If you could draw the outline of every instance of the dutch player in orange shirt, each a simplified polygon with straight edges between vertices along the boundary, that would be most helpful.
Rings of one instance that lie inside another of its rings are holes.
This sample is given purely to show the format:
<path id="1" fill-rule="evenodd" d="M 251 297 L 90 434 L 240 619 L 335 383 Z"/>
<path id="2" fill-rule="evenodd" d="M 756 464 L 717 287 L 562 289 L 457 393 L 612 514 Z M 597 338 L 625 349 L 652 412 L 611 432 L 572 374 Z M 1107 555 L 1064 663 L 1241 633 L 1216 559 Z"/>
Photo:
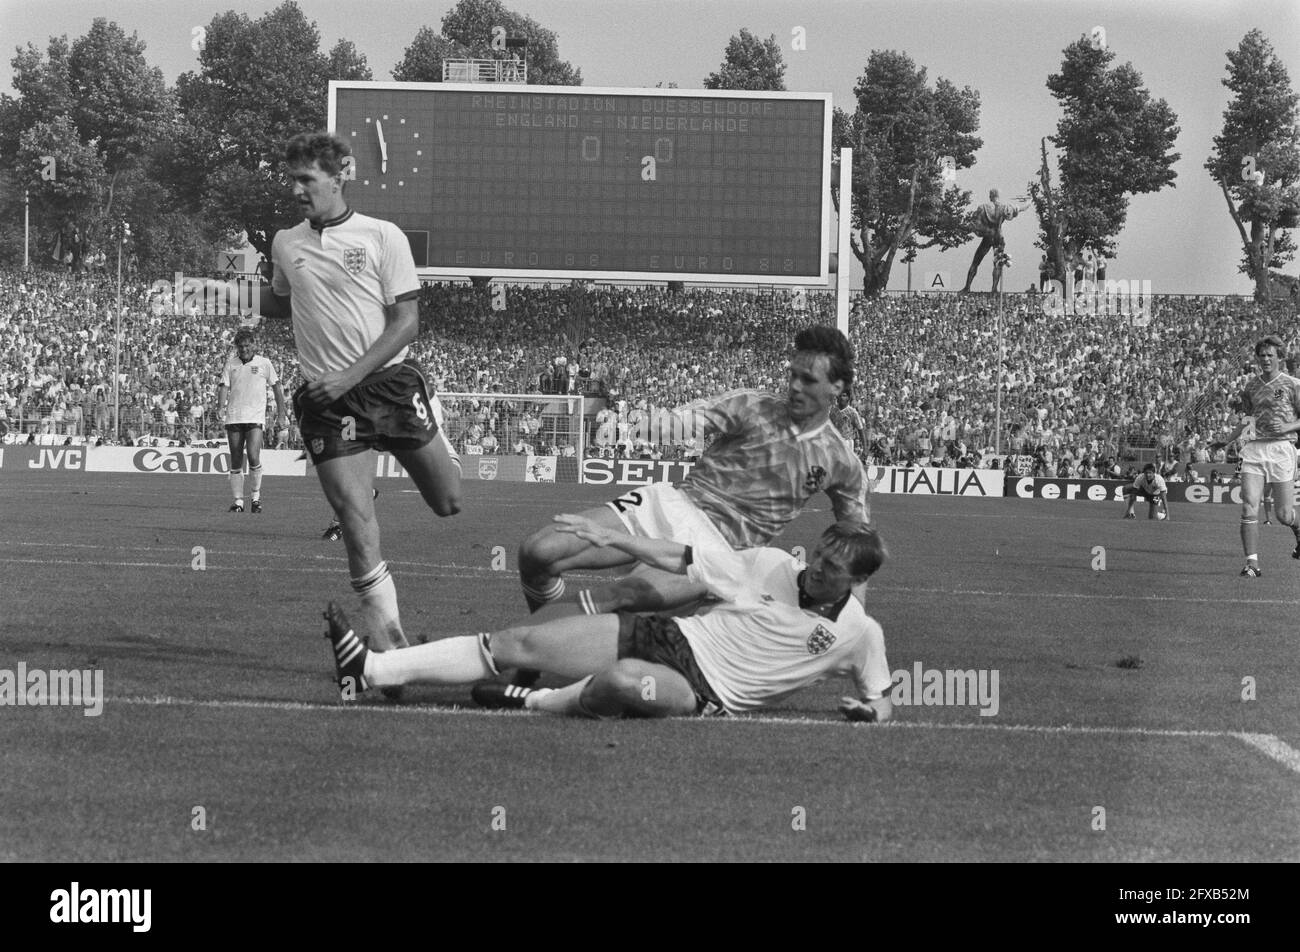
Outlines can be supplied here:
<path id="1" fill-rule="evenodd" d="M 1300 431 L 1300 380 L 1281 371 L 1285 356 L 1283 343 L 1277 336 L 1267 336 L 1256 342 L 1255 353 L 1259 374 L 1248 382 L 1239 399 L 1243 420 L 1222 442 L 1228 443 L 1243 438 L 1240 469 L 1242 502 L 1241 539 L 1247 563 L 1239 575 L 1246 577 L 1260 577 L 1258 511 L 1265 483 L 1272 485 L 1275 511 L 1278 522 L 1291 528 L 1297 540 L 1291 557 L 1300 559 L 1300 525 L 1293 504 L 1297 460 L 1293 434 Z"/>
<path id="2" fill-rule="evenodd" d="M 459 512 L 460 462 L 441 429 L 440 407 L 417 364 L 406 356 L 417 333 L 419 282 L 407 239 L 395 224 L 355 213 L 349 206 L 343 189 L 352 160 L 350 146 L 335 135 L 299 134 L 285 146 L 285 164 L 303 222 L 277 233 L 272 244 L 273 280 L 261 295 L 261 314 L 290 317 L 305 382 L 292 397 L 302 436 L 327 499 L 341 521 L 353 588 L 361 598 L 369 635 L 377 649 L 407 644 L 400 621 L 395 585 L 381 553 L 373 500 L 374 450 L 390 450 L 411 477 L 426 504 L 440 517 Z"/>
<path id="3" fill-rule="evenodd" d="M 870 515 L 866 475 L 851 446 L 837 433 L 828 416 L 840 393 L 851 389 L 854 369 L 851 344 L 836 328 L 818 325 L 801 330 L 796 336 L 785 396 L 743 389 L 688 404 L 674 412 L 689 436 L 715 438 L 680 486 L 659 483 L 640 487 L 582 515 L 611 531 L 699 546 L 725 546 L 738 549 L 765 545 L 795 517 L 818 491 L 829 496 L 836 520 L 867 523 Z M 616 547 L 598 547 L 551 524 L 528 536 L 520 550 L 520 577 L 529 609 L 534 612 L 563 598 L 565 571 L 632 565 L 636 561 Z M 587 614 L 615 610 L 662 611 L 702 598 L 704 587 L 682 576 L 642 567 L 631 575 L 601 587 L 577 592 L 576 601 Z"/>
<path id="4" fill-rule="evenodd" d="M 735 552 L 727 545 L 698 547 L 611 530 L 581 516 L 556 516 L 557 528 L 599 548 L 610 548 L 705 587 L 718 600 L 693 616 L 674 618 L 620 612 L 540 621 L 536 616 L 499 632 L 448 638 L 379 655 L 367 651 L 333 603 L 326 614 L 338 681 L 347 697 L 370 686 L 389 689 L 410 684 L 457 685 L 481 681 L 512 665 L 540 669 L 575 681 L 564 688 L 535 690 L 497 683 L 477 684 L 472 695 L 483 706 L 587 717 L 659 717 L 745 713 L 776 705 L 799 690 L 837 674 L 850 678 L 857 694 L 841 698 L 839 710 L 852 720 L 884 721 L 892 717 L 891 678 L 881 627 L 850 594 L 881 566 L 887 554 L 878 532 L 859 522 L 836 522 L 822 536 L 807 565 L 781 549 L 765 548 Z"/>

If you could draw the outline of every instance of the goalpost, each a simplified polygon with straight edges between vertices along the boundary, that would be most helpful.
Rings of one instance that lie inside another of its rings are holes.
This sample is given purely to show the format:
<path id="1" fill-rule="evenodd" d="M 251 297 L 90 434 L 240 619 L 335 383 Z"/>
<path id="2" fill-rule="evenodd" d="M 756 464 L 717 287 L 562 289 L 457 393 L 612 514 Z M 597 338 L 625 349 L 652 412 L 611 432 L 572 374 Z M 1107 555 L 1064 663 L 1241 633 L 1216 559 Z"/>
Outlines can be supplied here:
<path id="1" fill-rule="evenodd" d="M 574 456 L 581 463 L 587 447 L 586 419 L 597 412 L 596 405 L 602 400 L 581 394 L 529 394 L 490 392 L 439 392 L 437 396 L 442 406 L 444 430 L 454 449 L 462 455 L 541 455 Z M 496 445 L 484 441 L 490 432 Z M 560 451 L 553 454 L 552 447 Z"/>

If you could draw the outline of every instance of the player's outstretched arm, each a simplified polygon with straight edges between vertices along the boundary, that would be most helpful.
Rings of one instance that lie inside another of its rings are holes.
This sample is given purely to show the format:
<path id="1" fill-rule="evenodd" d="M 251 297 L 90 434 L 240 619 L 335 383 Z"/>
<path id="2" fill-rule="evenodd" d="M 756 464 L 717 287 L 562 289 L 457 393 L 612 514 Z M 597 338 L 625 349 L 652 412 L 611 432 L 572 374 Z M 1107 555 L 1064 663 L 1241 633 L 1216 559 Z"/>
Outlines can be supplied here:
<path id="1" fill-rule="evenodd" d="M 838 709 L 848 720 L 875 723 L 882 723 L 891 719 L 893 707 L 892 702 L 887 694 L 877 699 L 842 697 Z"/>
<path id="2" fill-rule="evenodd" d="M 606 529 L 584 516 L 572 514 L 561 514 L 554 517 L 556 531 L 573 534 L 595 546 L 616 548 L 653 567 L 677 574 L 685 574 L 687 567 L 686 557 L 687 546 L 666 540 L 643 538 Z"/>

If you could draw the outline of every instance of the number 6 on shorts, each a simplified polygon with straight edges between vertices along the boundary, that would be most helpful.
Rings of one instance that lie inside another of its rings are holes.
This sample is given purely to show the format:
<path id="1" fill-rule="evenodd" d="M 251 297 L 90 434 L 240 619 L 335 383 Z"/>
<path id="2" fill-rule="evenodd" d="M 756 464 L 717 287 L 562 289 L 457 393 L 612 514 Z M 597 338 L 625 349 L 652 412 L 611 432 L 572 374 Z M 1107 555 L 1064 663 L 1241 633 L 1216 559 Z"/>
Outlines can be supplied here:
<path id="1" fill-rule="evenodd" d="M 412 394 L 412 402 L 417 416 L 422 422 L 426 429 L 432 428 L 434 424 L 424 399 L 420 393 L 417 392 Z"/>

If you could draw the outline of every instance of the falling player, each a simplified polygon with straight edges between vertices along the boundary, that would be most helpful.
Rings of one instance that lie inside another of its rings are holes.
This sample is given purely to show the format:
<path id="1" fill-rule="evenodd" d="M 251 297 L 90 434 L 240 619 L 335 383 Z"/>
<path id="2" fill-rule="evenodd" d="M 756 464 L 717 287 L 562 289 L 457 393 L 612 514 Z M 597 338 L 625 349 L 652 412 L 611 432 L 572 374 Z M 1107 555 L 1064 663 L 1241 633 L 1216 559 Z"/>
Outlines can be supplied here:
<path id="1" fill-rule="evenodd" d="M 262 513 L 261 494 L 262 468 L 260 454 L 263 446 L 268 386 L 272 391 L 276 405 L 276 430 L 287 425 L 285 395 L 274 366 L 268 358 L 257 354 L 252 330 L 241 326 L 234 338 L 235 353 L 227 359 L 217 391 L 218 418 L 224 420 L 230 451 L 229 481 L 234 500 L 229 512 L 244 512 L 244 454 L 248 456 L 248 471 L 252 513 Z"/>
<path id="2" fill-rule="evenodd" d="M 1284 353 L 1282 340 L 1275 336 L 1267 336 L 1256 342 L 1255 353 L 1259 374 L 1248 382 L 1240 397 L 1242 421 L 1223 442 L 1230 443 L 1240 437 L 1243 441 L 1240 470 L 1242 505 L 1241 538 L 1247 563 L 1239 575 L 1246 577 L 1262 576 L 1258 558 L 1258 509 L 1265 484 L 1272 484 L 1275 514 L 1278 522 L 1291 528 L 1297 540 L 1291 557 L 1300 559 L 1300 522 L 1296 517 L 1293 501 L 1296 466 L 1296 451 L 1293 434 L 1300 430 L 1300 380 L 1282 372 Z"/>
<path id="3" fill-rule="evenodd" d="M 408 241 L 395 224 L 355 213 L 348 205 L 343 187 L 353 160 L 347 143 L 333 134 L 300 134 L 286 144 L 285 161 L 295 200 L 305 220 L 275 236 L 272 249 L 273 280 L 262 296 L 262 313 L 270 317 L 291 315 L 304 383 L 293 395 L 300 431 L 329 504 L 341 520 L 352 583 L 366 614 L 366 629 L 377 650 L 406 644 L 399 615 L 395 584 L 381 553 L 372 493 L 375 465 L 371 450 L 389 450 L 409 474 L 427 505 L 441 517 L 459 512 L 460 463 L 441 429 L 440 407 L 417 364 L 406 357 L 417 332 L 419 283 Z"/>
<path id="4" fill-rule="evenodd" d="M 839 393 L 850 390 L 854 374 L 852 348 L 845 336 L 831 326 L 812 326 L 796 335 L 785 396 L 743 389 L 688 404 L 675 412 L 685 433 L 693 437 L 714 436 L 714 440 L 679 487 L 661 483 L 643 486 L 582 515 L 611 531 L 696 545 L 724 545 L 737 549 L 764 545 L 793 520 L 817 492 L 828 495 L 837 520 L 867 523 L 870 517 L 866 479 L 861 463 L 828 420 Z M 599 547 L 551 525 L 527 537 L 520 551 L 520 579 L 531 612 L 564 596 L 563 571 L 631 565 L 636 561 L 616 547 Z M 587 613 L 614 610 L 660 611 L 702 597 L 704 588 L 686 577 L 643 569 L 600 589 L 578 592 L 576 600 Z"/>
<path id="5" fill-rule="evenodd" d="M 1140 475 L 1135 478 L 1133 484 L 1122 488 L 1122 492 L 1128 502 L 1124 519 L 1136 519 L 1134 511 L 1137 498 L 1141 497 L 1150 503 L 1149 518 L 1157 518 L 1164 519 L 1168 517 L 1167 495 L 1168 489 L 1166 482 L 1156 471 L 1155 463 L 1147 463 Z"/>
<path id="6" fill-rule="evenodd" d="M 852 720 L 883 721 L 891 717 L 890 675 L 882 630 L 850 593 L 881 566 L 887 554 L 877 531 L 858 522 L 837 522 L 824 532 L 807 565 L 779 548 L 762 548 L 736 552 L 726 545 L 695 547 L 604 528 L 583 516 L 557 516 L 558 532 L 573 534 L 598 548 L 608 547 L 704 586 L 719 600 L 697 615 L 673 619 L 622 612 L 538 621 L 535 617 L 502 632 L 447 638 L 381 655 L 368 652 L 348 626 L 347 618 L 332 602 L 326 613 L 338 680 L 346 698 L 369 686 L 393 688 L 415 683 L 442 685 L 468 684 L 493 676 L 503 667 L 526 666 L 578 680 L 559 690 L 534 690 L 498 684 L 477 685 L 473 697 L 484 706 L 526 708 L 538 712 L 593 717 L 664 717 L 747 712 L 776 704 L 800 689 L 839 673 L 853 679 L 859 696 L 842 698 L 839 710 Z"/>

